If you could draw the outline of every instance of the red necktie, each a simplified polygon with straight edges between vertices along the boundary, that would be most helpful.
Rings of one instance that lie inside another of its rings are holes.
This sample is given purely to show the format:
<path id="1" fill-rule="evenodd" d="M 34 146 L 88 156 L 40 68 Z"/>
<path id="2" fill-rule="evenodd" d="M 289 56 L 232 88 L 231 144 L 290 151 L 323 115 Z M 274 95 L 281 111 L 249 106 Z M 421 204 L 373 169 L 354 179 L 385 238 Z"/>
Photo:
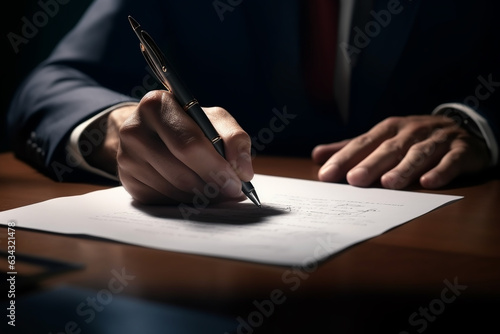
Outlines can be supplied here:
<path id="1" fill-rule="evenodd" d="M 338 20 L 339 7 L 338 0 L 305 0 L 306 4 L 305 9 L 305 33 L 304 37 L 305 41 L 304 66 L 306 84 L 306 88 L 311 98 L 316 102 L 327 105 L 333 104 L 333 88 L 335 61 L 337 50 L 337 42 Z"/>

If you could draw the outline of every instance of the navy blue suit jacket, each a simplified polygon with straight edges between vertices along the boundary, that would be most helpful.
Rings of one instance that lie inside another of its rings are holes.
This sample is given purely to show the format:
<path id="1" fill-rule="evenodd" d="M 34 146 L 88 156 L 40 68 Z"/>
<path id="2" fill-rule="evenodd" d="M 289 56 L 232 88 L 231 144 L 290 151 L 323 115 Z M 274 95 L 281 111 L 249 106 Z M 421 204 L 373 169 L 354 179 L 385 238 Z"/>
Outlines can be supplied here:
<path id="1" fill-rule="evenodd" d="M 345 125 L 335 110 L 325 109 L 311 101 L 305 93 L 301 58 L 302 35 L 301 4 L 296 0 L 257 0 L 227 3 L 224 11 L 215 9 L 213 0 L 156 1 L 152 0 L 97 0 L 90 7 L 79 23 L 60 43 L 49 58 L 38 67 L 20 88 L 10 107 L 8 118 L 16 154 L 51 175 L 60 177 L 60 166 L 69 164 L 64 148 L 70 132 L 77 124 L 108 107 L 121 102 L 137 100 L 148 90 L 162 88 L 152 77 L 139 50 L 138 40 L 128 24 L 127 16 L 132 14 L 155 39 L 203 106 L 217 105 L 226 108 L 251 136 L 257 153 L 309 155 L 314 145 L 356 136 L 388 116 L 398 115 L 429 114 L 439 104 L 449 102 L 466 102 L 488 118 L 492 126 L 496 129 L 500 92 L 495 92 L 499 87 L 498 6 L 495 1 L 444 0 L 435 2 L 400 0 L 401 11 L 391 17 L 390 23 L 384 26 L 379 22 L 379 30 L 366 30 L 377 26 L 376 14 L 396 1 L 374 1 L 373 12 L 368 12 L 361 21 L 354 21 L 348 52 L 353 55 L 349 118 Z M 81 177 L 77 170 L 64 176 Z"/>

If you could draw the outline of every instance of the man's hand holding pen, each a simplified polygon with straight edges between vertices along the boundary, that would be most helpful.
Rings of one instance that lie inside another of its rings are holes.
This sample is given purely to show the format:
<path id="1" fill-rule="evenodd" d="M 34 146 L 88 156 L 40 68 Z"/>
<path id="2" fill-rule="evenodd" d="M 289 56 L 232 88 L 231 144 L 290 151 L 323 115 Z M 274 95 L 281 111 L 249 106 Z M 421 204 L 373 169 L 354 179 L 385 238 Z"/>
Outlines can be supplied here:
<path id="1" fill-rule="evenodd" d="M 95 166 L 111 173 L 117 173 L 123 186 L 137 201 L 148 204 L 165 204 L 194 203 L 194 197 L 201 194 L 212 203 L 230 200 L 242 201 L 248 197 L 256 206 L 261 206 L 259 199 L 250 181 L 254 175 L 251 158 L 251 139 L 228 112 L 220 107 L 202 108 L 175 72 L 154 41 L 133 18 L 129 16 L 129 21 L 140 42 L 140 49 L 153 72 L 166 89 L 153 91 L 146 94 L 136 106 L 126 106 L 115 109 L 107 117 L 107 132 L 104 142 L 89 162 Z"/>
<path id="2" fill-rule="evenodd" d="M 205 163 L 210 167 L 216 165 L 216 161 L 211 159 L 213 149 L 224 159 L 226 159 L 226 145 L 223 137 L 219 134 L 218 129 L 230 134 L 229 138 L 240 137 L 244 136 L 248 143 L 237 143 L 239 149 L 248 147 L 250 153 L 250 139 L 243 130 L 234 132 L 239 126 L 230 115 L 218 108 L 212 110 L 220 110 L 218 121 L 224 123 L 225 127 L 215 127 L 209 117 L 176 72 L 153 39 L 140 25 L 136 20 L 129 16 L 129 22 L 140 43 L 140 49 L 146 61 L 158 80 L 170 94 L 162 93 L 160 98 L 161 104 L 153 103 L 153 112 L 159 112 L 159 121 L 166 120 L 172 131 L 160 137 L 165 143 L 174 143 L 173 152 L 178 153 L 171 157 L 178 159 L 204 180 L 207 180 L 207 171 L 210 171 L 210 177 L 219 181 L 217 187 L 210 183 L 204 189 L 206 193 L 210 193 L 210 198 L 215 198 L 221 192 L 226 196 L 237 197 L 242 193 L 252 201 L 256 206 L 261 207 L 261 203 L 253 186 L 249 180 L 240 180 L 240 188 L 238 192 L 234 183 L 236 174 L 230 169 L 224 169 L 218 158 L 220 169 L 212 170 L 206 168 Z M 169 179 L 172 183 L 162 185 L 167 189 L 177 185 L 181 191 L 185 191 L 186 186 L 192 184 L 195 175 L 182 174 Z M 161 135 L 163 130 L 156 127 L 158 123 L 150 123 L 151 128 Z M 184 111 L 185 116 L 168 112 L 179 108 Z M 130 189 L 130 193 L 136 193 L 140 197 L 144 195 L 134 189 Z M 174 169 L 180 165 L 174 159 L 171 164 Z M 188 117 L 193 121 L 187 125 L 183 124 Z M 186 153 L 181 153 L 182 145 L 186 147 Z M 144 104 L 149 98 L 145 97 L 140 101 Z M 198 130 L 191 128 L 194 124 L 198 125 Z M 203 148 L 208 149 L 210 153 L 203 152 Z M 234 168 L 238 170 L 240 166 L 233 164 Z M 204 135 L 205 139 L 200 138 L 200 132 Z M 223 113 L 225 122 L 220 120 Z M 183 133 L 184 129 L 190 132 Z M 198 189 L 194 188 L 193 193 Z M 210 187 L 215 188 L 210 191 Z M 220 187 L 223 191 L 218 191 Z M 186 182 L 182 179 L 187 178 Z"/>
<path id="3" fill-rule="evenodd" d="M 164 91 L 152 91 L 145 96 L 136 107 L 123 107 L 112 111 L 108 117 L 107 152 L 116 152 L 117 171 L 123 185 L 137 201 L 149 204 L 176 204 L 180 202 L 191 203 L 196 193 L 205 192 L 207 185 L 212 185 L 206 197 L 213 202 L 232 200 L 242 200 L 246 198 L 241 189 L 241 181 L 251 181 L 254 174 L 250 155 L 251 142 L 249 137 L 228 112 L 221 108 L 204 108 L 205 112 L 223 140 L 226 156 L 226 160 L 214 149 L 199 127 L 179 105 L 171 93 Z M 125 118 L 124 124 L 108 125 L 115 120 L 119 122 Z"/>

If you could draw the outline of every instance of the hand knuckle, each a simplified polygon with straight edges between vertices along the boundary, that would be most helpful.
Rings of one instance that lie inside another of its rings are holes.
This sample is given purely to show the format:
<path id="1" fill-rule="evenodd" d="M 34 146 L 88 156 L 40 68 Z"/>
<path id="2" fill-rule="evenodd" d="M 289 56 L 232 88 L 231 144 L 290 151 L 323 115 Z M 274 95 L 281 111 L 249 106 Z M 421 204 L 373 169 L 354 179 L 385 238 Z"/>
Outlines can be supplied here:
<path id="1" fill-rule="evenodd" d="M 403 118 L 399 116 L 390 116 L 388 117 L 379 124 L 381 124 L 385 126 L 390 127 L 398 126 L 401 122 Z"/>
<path id="2" fill-rule="evenodd" d="M 233 131 L 229 132 L 226 136 L 225 141 L 229 142 L 227 143 L 233 142 L 237 142 L 250 143 L 251 141 L 250 137 L 246 132 L 241 129 L 234 129 Z"/>
<path id="3" fill-rule="evenodd" d="M 148 92 L 141 100 L 139 104 L 139 109 L 143 110 L 150 109 L 157 110 L 161 107 L 162 101 L 166 96 L 165 92 L 157 90 L 153 90 L 153 91 Z"/>
<path id="4" fill-rule="evenodd" d="M 402 143 L 397 140 L 393 139 L 390 139 L 385 141 L 381 144 L 381 148 L 385 151 L 392 154 L 400 155 L 404 153 L 404 149 Z"/>
<path id="5" fill-rule="evenodd" d="M 452 150 L 449 153 L 448 151 L 447 157 L 452 164 L 456 164 L 460 162 L 463 159 L 465 151 L 466 150 L 459 148 Z"/>
<path id="6" fill-rule="evenodd" d="M 434 152 L 435 148 L 435 144 L 431 141 L 421 141 L 413 144 L 408 150 L 414 154 L 417 154 L 429 156 L 430 155 Z"/>
<path id="7" fill-rule="evenodd" d="M 362 147 L 371 145 L 373 142 L 373 138 L 371 135 L 367 134 L 364 134 L 357 137 L 352 140 L 352 144 L 358 147 Z"/>

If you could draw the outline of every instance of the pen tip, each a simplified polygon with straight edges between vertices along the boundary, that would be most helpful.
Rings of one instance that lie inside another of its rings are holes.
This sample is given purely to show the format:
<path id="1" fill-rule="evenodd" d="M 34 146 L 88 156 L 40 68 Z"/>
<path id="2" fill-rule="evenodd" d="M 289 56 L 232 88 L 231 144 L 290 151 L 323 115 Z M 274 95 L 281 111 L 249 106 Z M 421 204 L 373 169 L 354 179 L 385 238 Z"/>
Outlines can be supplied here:
<path id="1" fill-rule="evenodd" d="M 131 16 L 129 14 L 128 18 L 129 22 L 134 30 L 135 30 L 139 27 L 140 27 L 139 23 Z"/>
<path id="2" fill-rule="evenodd" d="M 260 208 L 262 207 L 261 204 L 261 203 L 255 191 L 253 191 L 251 192 L 246 194 L 246 195 L 254 204 Z"/>

